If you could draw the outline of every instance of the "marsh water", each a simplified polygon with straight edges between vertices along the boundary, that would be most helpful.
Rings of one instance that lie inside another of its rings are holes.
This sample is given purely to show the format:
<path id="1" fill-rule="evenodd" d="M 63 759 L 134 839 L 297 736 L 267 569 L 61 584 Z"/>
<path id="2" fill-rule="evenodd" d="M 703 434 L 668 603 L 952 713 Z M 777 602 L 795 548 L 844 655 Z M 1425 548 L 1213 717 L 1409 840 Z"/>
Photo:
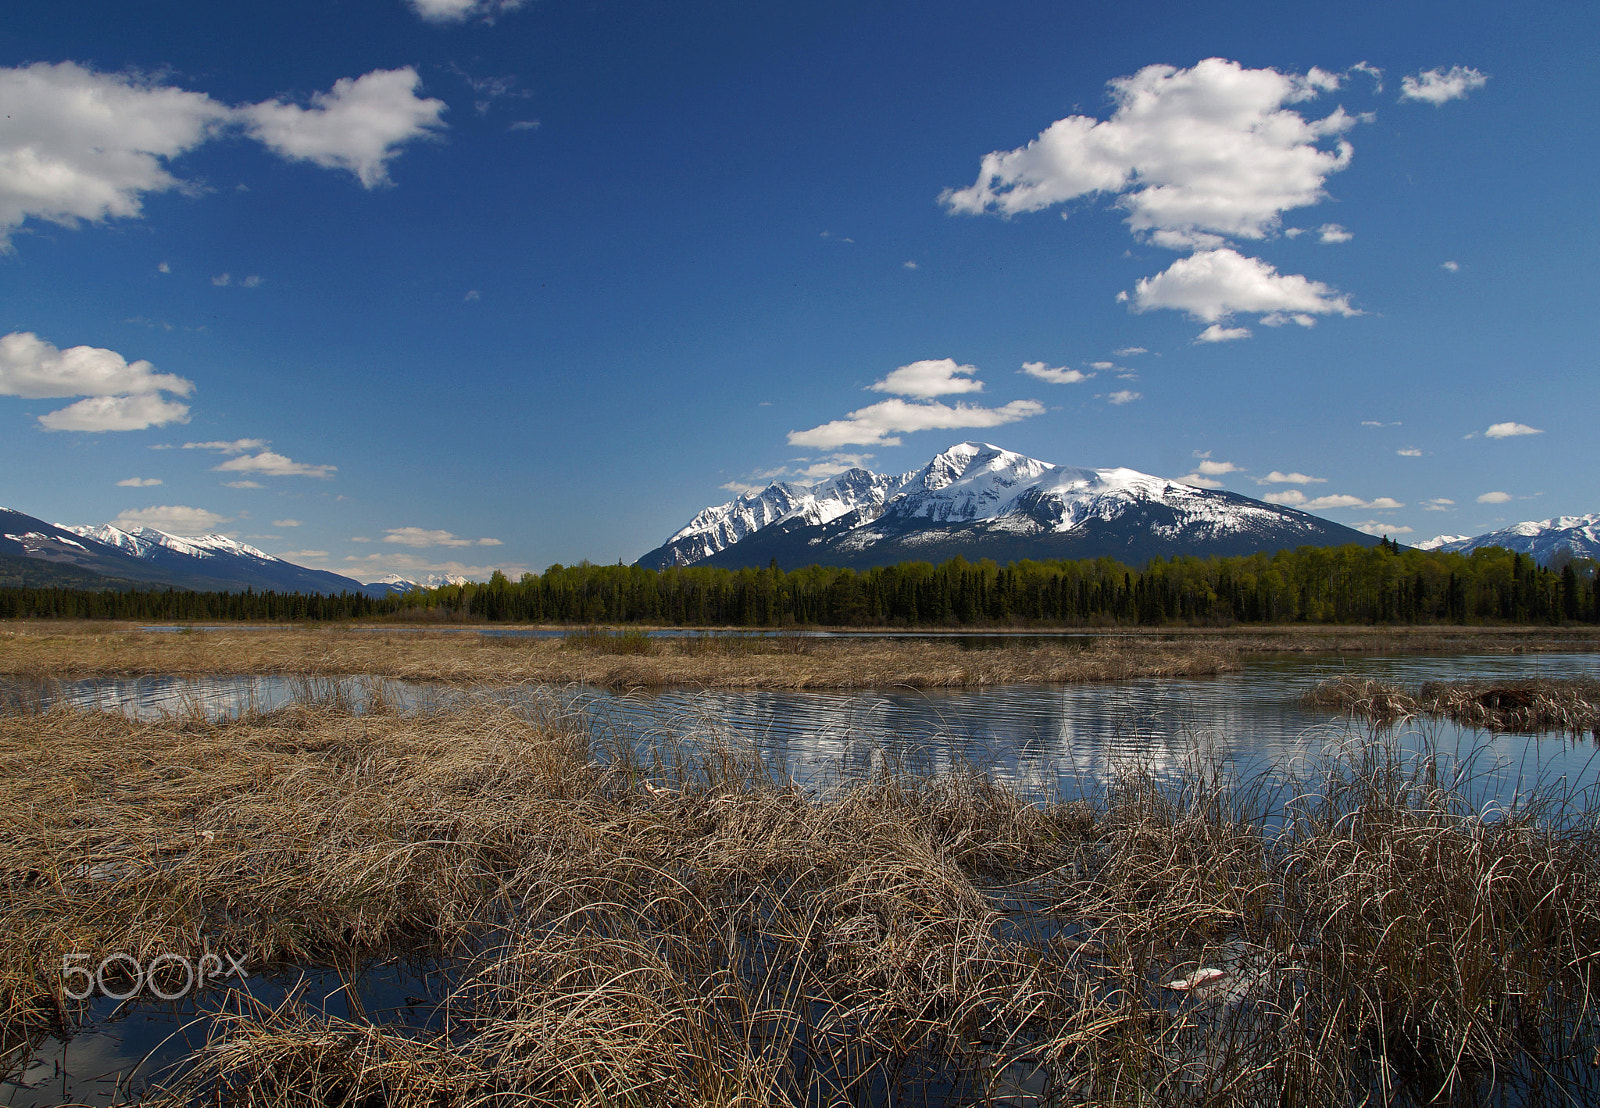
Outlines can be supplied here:
<path id="1" fill-rule="evenodd" d="M 752 744 L 777 772 L 818 793 L 887 765 L 925 772 L 972 764 L 1041 797 L 1090 790 L 1121 766 L 1139 765 L 1161 775 L 1182 776 L 1205 764 L 1242 779 L 1301 775 L 1344 744 L 1372 733 L 1369 725 L 1301 705 L 1300 697 L 1320 680 L 1343 675 L 1378 678 L 1410 687 L 1432 680 L 1600 677 L 1600 653 L 1372 657 L 1328 655 L 1253 659 L 1239 672 L 1211 677 L 1060 686 L 1012 686 L 959 690 L 744 691 L 675 689 L 620 695 L 593 689 L 523 687 L 465 691 L 441 684 L 401 682 L 358 675 L 329 679 L 227 676 L 83 681 L 49 686 L 9 685 L 0 702 L 35 707 L 61 702 L 147 718 L 200 714 L 213 719 L 310 700 L 365 711 L 379 700 L 391 711 L 429 710 L 464 696 L 493 696 L 538 712 L 582 710 L 598 738 L 647 748 L 692 750 L 708 740 Z M 78 1036 L 42 1043 L 25 1067 L 0 1086 L 0 1105 L 127 1103 L 150 1076 L 202 1043 L 209 1023 L 192 1001 L 128 1006 L 101 1000 Z M 1492 734 L 1442 721 L 1411 720 L 1393 729 L 1401 745 L 1469 760 L 1475 799 L 1492 806 L 1537 782 L 1576 791 L 1600 783 L 1600 759 L 1593 736 Z M 338 1016 L 344 1014 L 351 991 L 336 975 L 323 971 L 254 977 L 247 991 L 268 1004 L 296 987 Z M 408 993 L 424 991 L 408 969 L 377 966 L 354 989 L 367 1011 L 392 1011 L 405 1020 Z"/>
<path id="2" fill-rule="evenodd" d="M 1369 726 L 1299 702 L 1321 680 L 1344 675 L 1375 678 L 1413 688 L 1427 681 L 1600 677 L 1600 653 L 1531 654 L 1265 657 L 1248 661 L 1240 671 L 1211 677 L 1155 678 L 1100 684 L 1022 685 L 946 690 L 900 688 L 826 691 L 670 689 L 619 694 L 584 687 L 475 689 L 352 675 L 341 678 L 262 676 L 158 677 L 89 680 L 49 686 L 11 686 L 6 695 L 21 701 L 125 712 L 140 718 L 196 714 L 211 718 L 272 710 L 304 699 L 364 710 L 375 701 L 398 711 L 427 710 L 466 696 L 487 696 L 527 706 L 530 711 L 581 710 L 598 736 L 645 748 L 697 747 L 709 740 L 753 744 L 777 773 L 815 791 L 891 764 L 915 771 L 939 771 L 970 764 L 1029 792 L 1070 793 L 1093 786 L 1115 768 L 1136 764 L 1159 774 L 1190 772 L 1197 757 L 1240 778 L 1297 775 L 1341 743 L 1368 733 Z M 1439 720 L 1411 720 L 1394 728 L 1403 744 L 1476 754 L 1479 770 L 1491 767 L 1512 791 L 1536 777 L 1586 785 L 1600 777 L 1594 742 L 1562 735 L 1493 734 Z"/>

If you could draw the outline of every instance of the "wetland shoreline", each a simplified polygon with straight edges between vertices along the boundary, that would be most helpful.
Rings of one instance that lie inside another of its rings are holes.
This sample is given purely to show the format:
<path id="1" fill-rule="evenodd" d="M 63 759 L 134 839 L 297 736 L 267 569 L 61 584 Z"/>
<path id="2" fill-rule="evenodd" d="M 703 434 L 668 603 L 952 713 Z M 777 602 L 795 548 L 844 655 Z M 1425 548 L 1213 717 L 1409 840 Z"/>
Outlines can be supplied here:
<path id="1" fill-rule="evenodd" d="M 964 649 L 960 641 L 974 632 L 892 637 L 757 635 L 732 631 L 654 638 L 641 629 L 563 629 L 560 637 L 533 638 L 459 630 L 346 627 L 239 629 L 222 626 L 186 633 L 144 631 L 134 624 L 27 622 L 0 626 L 0 675 L 36 680 L 167 675 L 364 675 L 405 680 L 469 683 L 583 684 L 615 690 L 669 686 L 742 689 L 946 688 L 1129 680 L 1144 677 L 1209 676 L 1237 670 L 1247 657 L 1272 654 L 1532 653 L 1600 650 L 1600 632 L 1592 628 L 1400 628 L 1336 627 L 1134 631 L 1067 630 L 1090 637 L 1041 643 L 1037 631 L 1023 632 L 1023 641 L 982 650 Z"/>

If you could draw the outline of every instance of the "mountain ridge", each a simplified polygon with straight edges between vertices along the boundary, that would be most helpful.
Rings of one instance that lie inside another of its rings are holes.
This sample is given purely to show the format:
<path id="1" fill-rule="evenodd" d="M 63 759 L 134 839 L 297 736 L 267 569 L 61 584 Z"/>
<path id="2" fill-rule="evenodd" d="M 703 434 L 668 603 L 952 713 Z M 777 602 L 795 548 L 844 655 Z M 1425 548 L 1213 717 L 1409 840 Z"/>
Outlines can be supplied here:
<path id="1" fill-rule="evenodd" d="M 1095 469 L 1046 463 L 984 442 L 956 443 L 916 471 L 884 476 L 856 469 L 811 486 L 782 482 L 698 512 L 688 525 L 634 563 L 647 568 L 699 565 L 739 568 L 777 562 L 786 569 L 817 563 L 863 568 L 909 560 L 941 561 L 956 556 L 1002 560 L 1112 556 L 1131 562 L 1184 553 L 1228 555 L 1309 545 L 1376 544 L 1377 538 L 1303 512 L 1224 491 L 1203 489 L 1121 467 Z"/>

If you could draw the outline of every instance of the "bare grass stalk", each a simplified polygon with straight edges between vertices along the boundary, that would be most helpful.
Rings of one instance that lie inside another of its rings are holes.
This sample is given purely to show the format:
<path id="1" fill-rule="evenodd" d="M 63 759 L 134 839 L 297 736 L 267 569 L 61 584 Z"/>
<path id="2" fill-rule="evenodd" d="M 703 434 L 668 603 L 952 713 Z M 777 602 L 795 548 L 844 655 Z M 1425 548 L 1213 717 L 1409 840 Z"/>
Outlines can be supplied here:
<path id="1" fill-rule="evenodd" d="M 1541 789 L 1487 812 L 1472 806 L 1473 766 L 1356 741 L 1301 778 L 1241 781 L 1200 760 L 1173 776 L 1129 766 L 1086 802 L 1030 797 L 971 768 L 925 776 L 894 767 L 811 796 L 770 770 L 752 746 L 687 739 L 681 748 L 640 757 L 556 698 L 518 703 L 470 698 L 437 712 L 357 714 L 341 703 L 308 703 L 220 722 L 189 714 L 140 724 L 119 715 L 61 711 L 0 717 L 0 1023 L 7 1050 L 81 1017 L 60 986 L 62 955 L 226 950 L 259 969 L 272 964 L 351 966 L 400 951 L 425 955 L 448 967 L 437 1019 L 419 1028 L 372 1012 L 334 1020 L 299 995 L 270 1010 L 232 990 L 213 1015 L 212 1037 L 148 1104 L 687 1105 L 900 1102 L 1281 1105 L 1588 1102 L 1600 1089 L 1591 1061 L 1600 1042 L 1600 799 Z"/>

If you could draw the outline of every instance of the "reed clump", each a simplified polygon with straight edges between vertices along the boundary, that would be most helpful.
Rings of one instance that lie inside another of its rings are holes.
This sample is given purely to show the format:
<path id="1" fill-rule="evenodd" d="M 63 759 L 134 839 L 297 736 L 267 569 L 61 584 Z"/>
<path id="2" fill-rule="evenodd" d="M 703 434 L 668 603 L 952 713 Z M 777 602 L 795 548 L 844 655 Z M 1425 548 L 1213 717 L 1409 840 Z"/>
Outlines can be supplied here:
<path id="1" fill-rule="evenodd" d="M 411 716 L 314 703 L 220 722 L 193 715 L 137 723 L 119 715 L 58 711 L 0 717 L 0 1045 L 13 1060 L 39 1035 L 66 1033 L 83 1012 L 61 990 L 62 956 L 226 950 L 258 970 L 272 964 L 354 967 L 403 951 L 445 968 L 420 1026 L 377 1012 L 334 1018 L 300 995 L 269 1007 L 234 989 L 215 1003 L 209 1043 L 183 1062 L 146 1103 L 478 1105 L 1096 1104 L 1284 1104 L 1579 1103 L 1599 1095 L 1600 803 L 1592 794 L 1525 791 L 1511 807 L 1477 809 L 1472 766 L 1378 742 L 1353 742 L 1301 777 L 1240 782 L 1199 759 L 1175 775 L 1130 766 L 1078 801 L 1028 795 L 971 768 L 924 775 L 893 766 L 810 794 L 774 772 L 756 748 L 722 740 L 634 749 L 551 696 L 481 699 Z"/>
<path id="2" fill-rule="evenodd" d="M 1461 724 L 1499 731 L 1535 732 L 1600 733 L 1600 680 L 1589 678 L 1534 678 L 1504 681 L 1430 681 L 1413 690 L 1379 680 L 1343 677 L 1321 682 L 1302 697 L 1305 705 L 1342 711 L 1363 718 L 1387 723 L 1411 716 L 1424 715 L 1449 718 Z"/>
<path id="3" fill-rule="evenodd" d="M 0 642 L 0 674 L 37 682 L 95 677 L 274 674 L 325 677 L 350 675 L 462 684 L 577 683 L 611 689 L 676 686 L 756 689 L 943 688 L 1210 675 L 1239 668 L 1237 655 L 1206 644 L 1100 640 L 1090 644 L 1021 645 L 970 652 L 955 642 L 923 639 L 818 639 L 795 633 L 768 636 L 739 633 L 652 637 L 637 629 L 583 629 L 559 638 L 519 638 L 444 631 L 401 633 L 341 629 L 196 632 L 192 635 L 87 633 L 70 628 L 59 633 L 16 634 Z"/>

